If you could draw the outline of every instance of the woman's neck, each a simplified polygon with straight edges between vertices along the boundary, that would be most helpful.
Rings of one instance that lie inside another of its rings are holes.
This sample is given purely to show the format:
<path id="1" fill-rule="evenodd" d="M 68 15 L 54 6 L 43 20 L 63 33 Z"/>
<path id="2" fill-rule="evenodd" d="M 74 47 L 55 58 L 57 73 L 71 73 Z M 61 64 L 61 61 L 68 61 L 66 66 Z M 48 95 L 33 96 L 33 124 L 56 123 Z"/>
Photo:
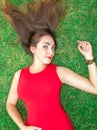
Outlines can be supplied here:
<path id="1" fill-rule="evenodd" d="M 35 73 L 40 72 L 46 68 L 47 64 L 37 64 L 34 62 L 30 67 L 30 72 Z"/>

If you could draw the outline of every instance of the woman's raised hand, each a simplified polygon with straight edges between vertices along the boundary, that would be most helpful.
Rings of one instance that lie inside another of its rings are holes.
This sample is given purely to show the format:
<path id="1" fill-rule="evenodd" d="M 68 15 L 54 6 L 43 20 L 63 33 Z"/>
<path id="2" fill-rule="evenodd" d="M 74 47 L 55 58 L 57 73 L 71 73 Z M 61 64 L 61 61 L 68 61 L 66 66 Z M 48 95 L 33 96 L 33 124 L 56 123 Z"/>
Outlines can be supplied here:
<path id="1" fill-rule="evenodd" d="M 86 59 L 88 60 L 89 58 L 89 60 L 92 59 L 93 59 L 93 54 L 92 47 L 90 43 L 86 41 L 82 41 L 78 40 L 77 43 L 78 41 L 78 49 L 80 52 L 85 58 Z"/>

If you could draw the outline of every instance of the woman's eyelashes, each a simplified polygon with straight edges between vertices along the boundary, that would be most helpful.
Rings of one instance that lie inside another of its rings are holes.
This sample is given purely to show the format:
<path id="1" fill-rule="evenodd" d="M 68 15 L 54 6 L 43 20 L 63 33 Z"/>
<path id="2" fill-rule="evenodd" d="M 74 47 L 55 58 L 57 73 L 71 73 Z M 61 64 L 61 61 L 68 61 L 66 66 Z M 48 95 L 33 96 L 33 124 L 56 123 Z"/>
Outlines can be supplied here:
<path id="1" fill-rule="evenodd" d="M 48 45 L 43 45 L 43 47 L 44 49 L 48 49 L 49 48 Z"/>
<path id="2" fill-rule="evenodd" d="M 55 50 L 55 44 L 52 48 L 52 50 Z"/>
<path id="3" fill-rule="evenodd" d="M 52 46 L 44 45 L 43 46 L 44 49 L 49 49 L 54 50 L 55 49 L 55 45 L 51 47 Z"/>

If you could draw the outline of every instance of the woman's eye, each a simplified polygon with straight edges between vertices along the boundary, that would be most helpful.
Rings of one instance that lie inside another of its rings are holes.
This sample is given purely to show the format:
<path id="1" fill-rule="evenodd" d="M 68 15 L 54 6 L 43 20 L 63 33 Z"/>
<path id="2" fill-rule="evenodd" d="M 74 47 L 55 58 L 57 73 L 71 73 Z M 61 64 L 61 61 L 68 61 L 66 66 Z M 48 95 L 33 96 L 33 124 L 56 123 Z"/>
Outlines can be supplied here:
<path id="1" fill-rule="evenodd" d="M 53 45 L 52 50 L 55 50 L 55 46 L 54 47 Z"/>
<path id="2" fill-rule="evenodd" d="M 44 45 L 43 48 L 48 49 L 48 46 L 46 45 Z"/>

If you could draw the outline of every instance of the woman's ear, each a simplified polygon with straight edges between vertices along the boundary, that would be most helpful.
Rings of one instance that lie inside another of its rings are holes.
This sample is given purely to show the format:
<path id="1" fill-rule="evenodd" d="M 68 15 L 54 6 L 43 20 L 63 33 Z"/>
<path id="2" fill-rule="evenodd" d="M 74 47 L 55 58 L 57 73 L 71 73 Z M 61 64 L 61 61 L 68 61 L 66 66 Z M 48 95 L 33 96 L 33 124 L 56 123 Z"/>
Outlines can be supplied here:
<path id="1" fill-rule="evenodd" d="M 30 50 L 34 55 L 35 51 L 35 47 L 31 45 L 30 48 Z"/>

